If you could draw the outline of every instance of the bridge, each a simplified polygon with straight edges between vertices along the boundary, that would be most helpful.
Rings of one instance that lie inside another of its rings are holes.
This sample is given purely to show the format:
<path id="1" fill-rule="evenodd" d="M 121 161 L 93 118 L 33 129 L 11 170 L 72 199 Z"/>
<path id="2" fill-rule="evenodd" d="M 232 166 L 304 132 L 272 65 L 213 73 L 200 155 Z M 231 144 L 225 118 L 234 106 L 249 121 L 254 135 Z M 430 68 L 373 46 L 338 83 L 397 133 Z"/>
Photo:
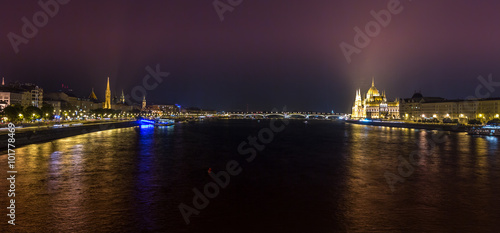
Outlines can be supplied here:
<path id="1" fill-rule="evenodd" d="M 247 113 L 243 112 L 229 112 L 225 113 L 221 113 L 216 115 L 220 117 L 243 118 L 276 118 L 299 119 L 337 119 L 345 117 L 346 115 L 342 113 L 334 113 L 312 112 L 251 112 Z"/>
<path id="2" fill-rule="evenodd" d="M 177 119 L 182 118 L 186 118 L 190 119 L 195 118 L 228 118 L 251 119 L 260 119 L 275 118 L 298 119 L 344 119 L 347 115 L 343 113 L 335 113 L 313 112 L 219 112 L 217 113 L 189 113 L 165 114 L 157 113 L 141 114 L 142 117 L 160 117 L 175 118 Z"/>

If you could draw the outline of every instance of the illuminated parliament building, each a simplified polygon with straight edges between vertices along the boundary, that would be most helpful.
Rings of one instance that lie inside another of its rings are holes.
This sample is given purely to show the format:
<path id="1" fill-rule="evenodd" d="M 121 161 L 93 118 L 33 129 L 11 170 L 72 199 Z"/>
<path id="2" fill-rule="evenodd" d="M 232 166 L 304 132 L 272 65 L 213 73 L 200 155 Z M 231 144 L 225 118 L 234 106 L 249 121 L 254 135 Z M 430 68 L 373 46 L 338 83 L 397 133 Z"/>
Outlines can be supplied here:
<path id="1" fill-rule="evenodd" d="M 399 110 L 399 100 L 397 99 L 393 102 L 388 102 L 384 91 L 383 93 L 379 93 L 377 89 L 374 84 L 374 80 L 372 80 L 372 85 L 366 94 L 364 99 L 360 89 L 357 90 L 354 104 L 352 108 L 352 113 L 351 118 L 355 118 L 358 119 L 362 118 L 389 119 L 397 119 L 400 117 Z"/>

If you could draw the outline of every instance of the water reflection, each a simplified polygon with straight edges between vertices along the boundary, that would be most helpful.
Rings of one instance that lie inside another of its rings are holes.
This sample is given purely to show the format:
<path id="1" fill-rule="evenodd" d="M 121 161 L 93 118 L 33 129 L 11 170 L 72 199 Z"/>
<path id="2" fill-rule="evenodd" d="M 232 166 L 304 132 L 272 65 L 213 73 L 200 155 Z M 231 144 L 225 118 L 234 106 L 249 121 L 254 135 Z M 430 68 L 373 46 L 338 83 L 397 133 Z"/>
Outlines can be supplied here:
<path id="1" fill-rule="evenodd" d="M 157 159 L 154 152 L 154 145 L 156 144 L 155 131 L 159 129 L 151 125 L 142 125 L 140 128 L 138 142 L 137 169 L 138 173 L 136 177 L 135 184 L 136 188 L 135 193 L 135 209 L 137 209 L 137 215 L 136 217 L 140 219 L 148 229 L 155 229 L 155 223 L 153 220 L 154 214 L 151 210 L 155 201 L 154 194 L 155 189 L 154 173 L 155 172 L 153 167 L 156 160 Z"/>
<path id="2" fill-rule="evenodd" d="M 21 232 L 143 232 L 147 231 L 166 232 L 249 232 L 292 231 L 331 232 L 337 230 L 356 232 L 446 232 L 451 231 L 488 232 L 496 229 L 500 206 L 500 180 L 498 139 L 490 137 L 472 137 L 465 134 L 422 130 L 333 124 L 329 122 L 290 125 L 260 154 L 258 160 L 251 164 L 241 163 L 245 171 L 237 177 L 231 178 L 231 182 L 189 226 L 184 223 L 178 209 L 179 203 L 192 201 L 192 187 L 202 188 L 210 179 L 206 173 L 208 166 L 220 171 L 230 159 L 239 159 L 236 146 L 259 128 L 252 122 L 229 122 L 177 125 L 173 127 L 140 127 L 102 131 L 24 147 L 17 149 L 19 174 L 19 219 Z M 401 158 L 410 161 L 411 155 L 415 159 L 412 173 L 396 184 L 396 190 L 392 193 L 383 175 L 387 171 L 397 174 Z M 0 164 L 6 164 L 7 155 L 0 156 Z M 0 188 L 5 189 L 6 183 L 2 179 Z"/>
<path id="3" fill-rule="evenodd" d="M 375 127 L 368 129 L 364 126 L 352 125 L 349 140 L 350 163 L 348 168 L 349 180 L 345 195 L 349 201 L 346 210 L 349 229 L 353 231 L 370 232 L 372 228 L 381 231 L 403 231 L 422 232 L 430 229 L 443 232 L 449 230 L 448 226 L 453 225 L 471 229 L 495 229 L 495 219 L 499 217 L 498 212 L 484 212 L 488 205 L 500 208 L 500 202 L 496 196 L 499 192 L 491 187 L 498 187 L 498 180 L 494 181 L 492 177 L 498 177 L 498 163 L 499 149 L 495 139 L 487 137 L 472 137 L 463 133 L 455 133 L 420 130 L 391 130 Z M 397 168 L 401 163 L 400 156 L 408 161 L 410 153 L 419 159 L 417 165 L 412 165 L 413 173 L 408 177 L 400 176 L 405 182 L 396 184 L 397 190 L 392 194 L 383 174 L 387 170 L 399 175 Z M 497 167 L 495 176 L 491 174 L 493 167 Z M 476 226 L 477 221 L 485 224 L 480 227 Z"/>

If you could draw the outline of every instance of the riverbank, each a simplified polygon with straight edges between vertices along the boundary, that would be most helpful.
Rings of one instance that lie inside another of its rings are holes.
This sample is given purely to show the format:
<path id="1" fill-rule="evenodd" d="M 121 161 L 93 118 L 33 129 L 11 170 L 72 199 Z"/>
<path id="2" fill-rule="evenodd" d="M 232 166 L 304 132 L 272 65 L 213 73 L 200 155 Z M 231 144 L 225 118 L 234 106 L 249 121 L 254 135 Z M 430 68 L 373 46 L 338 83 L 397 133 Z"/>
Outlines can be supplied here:
<path id="1" fill-rule="evenodd" d="M 62 138 L 83 134 L 111 129 L 133 127 L 139 124 L 135 121 L 123 121 L 121 122 L 113 122 L 96 124 L 88 125 L 80 125 L 67 127 L 55 128 L 46 128 L 42 127 L 38 128 L 33 127 L 29 130 L 24 130 L 21 132 L 16 132 L 14 137 L 16 141 L 13 144 L 17 147 L 30 144 L 39 143 Z M 2 134 L 0 137 L 0 150 L 6 150 L 7 148 L 9 138 L 8 134 Z"/>
<path id="2" fill-rule="evenodd" d="M 377 126 L 395 127 L 400 128 L 409 128 L 418 129 L 437 130 L 446 131 L 459 132 L 467 132 L 468 127 L 464 125 L 450 124 L 442 124 L 420 123 L 397 122 L 372 121 L 366 121 L 350 120 L 346 120 L 347 123 L 366 125 Z"/>

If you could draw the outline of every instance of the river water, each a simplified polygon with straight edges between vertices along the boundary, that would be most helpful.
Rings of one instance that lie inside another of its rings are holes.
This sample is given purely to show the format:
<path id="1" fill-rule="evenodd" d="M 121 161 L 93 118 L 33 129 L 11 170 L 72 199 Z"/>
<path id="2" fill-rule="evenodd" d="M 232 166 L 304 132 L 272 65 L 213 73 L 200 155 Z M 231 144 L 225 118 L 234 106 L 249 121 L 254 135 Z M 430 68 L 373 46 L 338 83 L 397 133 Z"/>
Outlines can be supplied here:
<path id="1" fill-rule="evenodd" d="M 243 143 L 249 151 L 249 139 L 269 130 L 271 122 L 266 120 L 222 120 L 183 124 L 162 128 L 140 127 L 115 129 L 76 136 L 39 144 L 29 145 L 16 149 L 16 226 L 7 225 L 8 188 L 6 180 L 7 156 L 5 151 L 0 157 L 0 171 L 5 178 L 0 181 L 1 201 L 3 208 L 2 232 L 282 232 L 500 232 L 500 158 L 499 137 L 475 137 L 460 133 L 355 125 L 332 121 L 308 121 L 273 122 L 274 127 L 283 125 L 284 131 L 264 135 L 267 143 L 260 143 L 255 158 L 249 162 L 250 153 L 239 153 L 238 146 Z M 226 170 L 229 161 L 237 161 L 240 174 L 230 177 L 225 188 L 220 188 L 215 197 L 197 202 L 206 205 L 199 210 L 193 205 L 194 189 L 204 193 L 204 186 L 215 180 L 210 176 Z M 188 225 L 179 208 L 181 202 L 196 212 L 188 216 Z"/>

